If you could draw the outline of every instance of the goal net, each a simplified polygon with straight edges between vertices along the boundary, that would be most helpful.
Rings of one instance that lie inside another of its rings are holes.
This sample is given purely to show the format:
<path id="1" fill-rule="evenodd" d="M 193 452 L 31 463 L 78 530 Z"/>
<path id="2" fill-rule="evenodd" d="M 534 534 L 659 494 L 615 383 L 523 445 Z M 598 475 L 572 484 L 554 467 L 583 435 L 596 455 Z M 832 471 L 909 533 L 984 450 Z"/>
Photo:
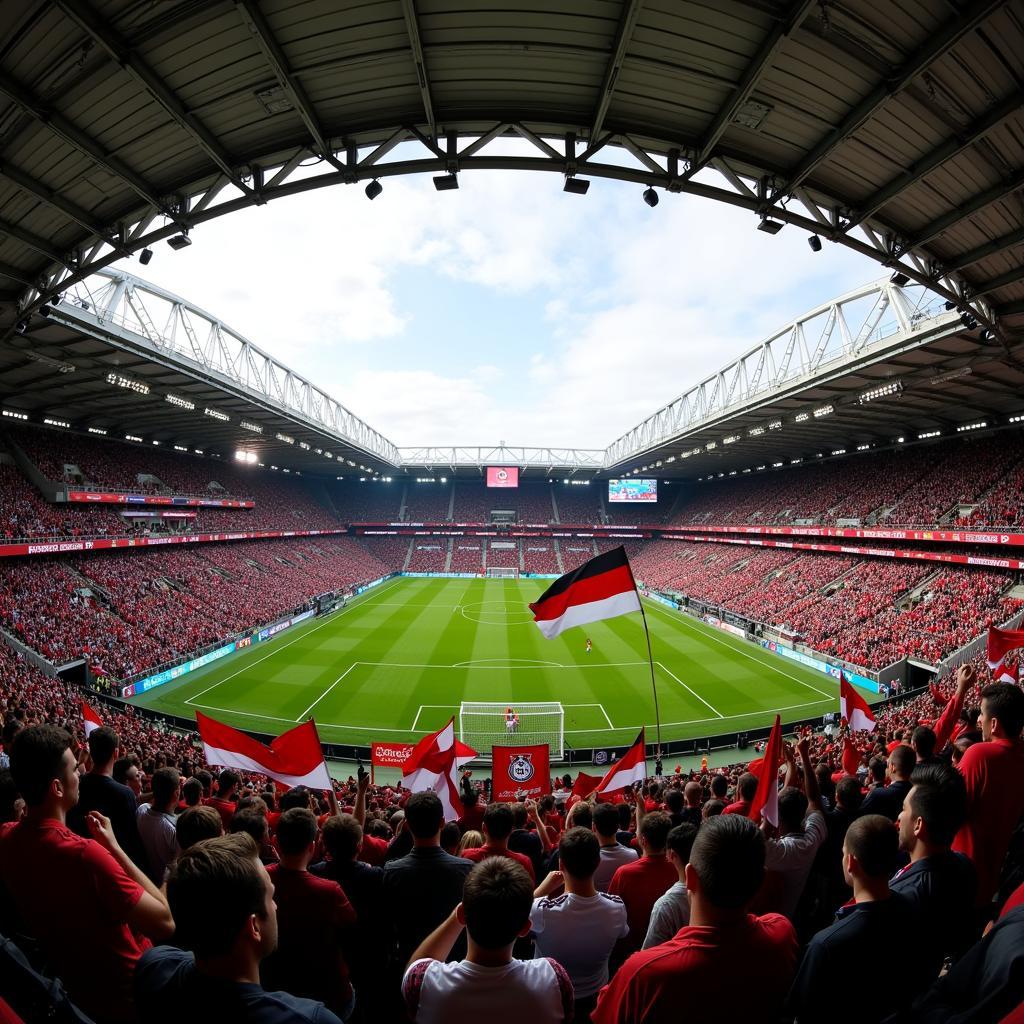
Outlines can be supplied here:
<path id="1" fill-rule="evenodd" d="M 481 758 L 490 759 L 492 746 L 548 744 L 550 761 L 562 760 L 564 752 L 564 708 L 559 702 L 520 703 L 463 702 L 459 709 L 459 738 L 478 752 Z"/>
<path id="2" fill-rule="evenodd" d="M 519 578 L 519 569 L 514 567 L 486 567 L 485 572 L 487 578 Z"/>

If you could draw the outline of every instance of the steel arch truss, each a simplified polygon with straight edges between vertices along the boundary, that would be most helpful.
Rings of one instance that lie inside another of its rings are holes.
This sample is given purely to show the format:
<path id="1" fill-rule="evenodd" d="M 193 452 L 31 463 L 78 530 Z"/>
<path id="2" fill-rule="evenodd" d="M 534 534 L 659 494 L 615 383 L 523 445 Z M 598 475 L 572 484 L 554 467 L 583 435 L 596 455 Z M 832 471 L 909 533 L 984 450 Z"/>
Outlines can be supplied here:
<path id="1" fill-rule="evenodd" d="M 188 373 L 211 379 L 277 413 L 282 413 L 397 467 L 400 453 L 395 445 L 323 391 L 210 314 L 174 294 L 121 271 L 104 270 L 70 289 L 63 303 L 53 309 L 52 317 L 66 320 L 69 305 L 85 329 L 98 327 L 114 333 L 127 333 L 136 348 Z"/>
<path id="2" fill-rule="evenodd" d="M 796 387 L 813 386 L 813 380 L 826 370 L 852 364 L 877 349 L 931 336 L 934 330 L 959 322 L 959 314 L 945 310 L 943 301 L 919 286 L 897 287 L 887 280 L 852 291 L 809 311 L 693 387 L 612 443 L 607 450 L 605 468 L 612 468 L 756 402 L 765 403 Z M 700 448 L 681 457 L 699 453 Z"/>

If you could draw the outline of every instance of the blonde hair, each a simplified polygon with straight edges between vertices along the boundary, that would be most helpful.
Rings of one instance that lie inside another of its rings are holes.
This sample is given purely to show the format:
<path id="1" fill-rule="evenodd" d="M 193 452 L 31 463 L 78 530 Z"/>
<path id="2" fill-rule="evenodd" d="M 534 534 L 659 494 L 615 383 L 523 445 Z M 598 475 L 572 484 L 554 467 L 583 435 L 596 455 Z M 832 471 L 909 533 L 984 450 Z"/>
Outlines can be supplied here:
<path id="1" fill-rule="evenodd" d="M 481 832 L 476 830 L 468 830 L 462 836 L 457 848 L 457 855 L 461 855 L 466 850 L 484 846 L 484 838 Z"/>

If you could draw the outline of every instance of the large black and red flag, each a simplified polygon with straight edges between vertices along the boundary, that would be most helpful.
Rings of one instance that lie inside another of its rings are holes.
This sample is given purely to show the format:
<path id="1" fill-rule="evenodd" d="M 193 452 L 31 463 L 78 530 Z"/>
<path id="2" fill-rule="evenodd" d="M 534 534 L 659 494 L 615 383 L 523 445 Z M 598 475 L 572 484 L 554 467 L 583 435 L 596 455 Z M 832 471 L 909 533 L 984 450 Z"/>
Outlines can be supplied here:
<path id="1" fill-rule="evenodd" d="M 599 555 L 554 581 L 539 599 L 529 605 L 539 629 L 549 639 L 556 637 L 564 630 L 641 610 L 641 603 L 624 547 L 619 547 Z"/>

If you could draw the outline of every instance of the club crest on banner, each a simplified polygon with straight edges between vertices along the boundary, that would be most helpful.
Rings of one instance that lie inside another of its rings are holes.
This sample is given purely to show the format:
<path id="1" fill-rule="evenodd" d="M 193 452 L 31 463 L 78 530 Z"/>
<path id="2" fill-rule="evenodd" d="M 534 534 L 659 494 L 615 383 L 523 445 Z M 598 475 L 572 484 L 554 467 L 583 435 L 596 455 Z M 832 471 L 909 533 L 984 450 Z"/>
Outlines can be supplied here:
<path id="1" fill-rule="evenodd" d="M 530 780 L 535 774 L 531 753 L 520 753 L 512 758 L 509 763 L 508 772 L 509 777 L 515 782 L 522 784 Z"/>

